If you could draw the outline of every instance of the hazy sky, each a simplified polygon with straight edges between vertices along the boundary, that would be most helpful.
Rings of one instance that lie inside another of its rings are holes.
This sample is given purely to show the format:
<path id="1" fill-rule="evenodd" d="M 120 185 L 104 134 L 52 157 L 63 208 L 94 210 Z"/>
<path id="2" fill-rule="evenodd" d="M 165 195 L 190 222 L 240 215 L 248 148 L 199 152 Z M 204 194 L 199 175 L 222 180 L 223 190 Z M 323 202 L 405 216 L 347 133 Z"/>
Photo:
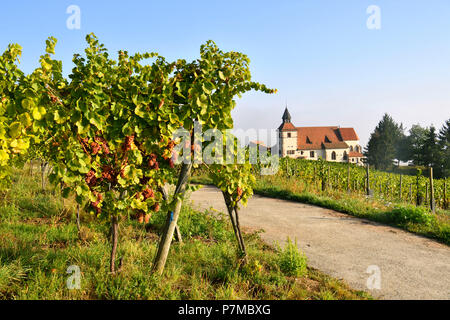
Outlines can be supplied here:
<path id="1" fill-rule="evenodd" d="M 253 79 L 278 89 L 277 95 L 250 93 L 238 100 L 238 105 L 234 113 L 235 127 L 245 129 L 254 128 L 277 129 L 287 100 L 293 123 L 298 126 L 329 125 L 351 126 L 355 128 L 364 146 L 383 113 L 387 112 L 408 128 L 415 123 L 440 127 L 450 116 L 450 0 L 415 1 L 411 0 L 367 0 L 225 1 L 81 1 L 77 0 L 29 1 L 16 0 L 2 3 L 0 26 L 0 50 L 4 50 L 8 43 L 14 42 L 23 45 L 22 67 L 26 72 L 37 66 L 39 56 L 44 50 L 45 39 L 51 35 L 59 39 L 56 58 L 63 60 L 65 74 L 69 73 L 73 66 L 71 61 L 73 52 L 82 53 L 85 47 L 85 35 L 93 31 L 113 54 L 124 48 L 130 52 L 156 51 L 169 59 L 185 58 L 193 59 L 199 56 L 199 46 L 210 38 L 224 50 L 240 51 L 250 56 Z M 381 30 L 369 30 L 365 24 L 369 16 L 366 11 L 370 5 L 377 5 L 381 11 Z M 81 28 L 72 30 L 66 28 L 66 21 L 70 15 L 65 11 L 72 3 L 81 9 Z"/>

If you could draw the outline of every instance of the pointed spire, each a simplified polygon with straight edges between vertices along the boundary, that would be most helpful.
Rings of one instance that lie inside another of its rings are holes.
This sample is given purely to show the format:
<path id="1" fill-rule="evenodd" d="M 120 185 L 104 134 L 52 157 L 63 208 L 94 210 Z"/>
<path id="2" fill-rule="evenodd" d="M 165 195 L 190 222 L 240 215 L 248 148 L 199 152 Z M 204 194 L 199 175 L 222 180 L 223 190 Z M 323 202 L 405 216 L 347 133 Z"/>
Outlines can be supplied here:
<path id="1" fill-rule="evenodd" d="M 287 105 L 286 106 L 284 113 L 282 117 L 283 123 L 290 122 L 291 122 L 291 116 L 288 110 Z"/>

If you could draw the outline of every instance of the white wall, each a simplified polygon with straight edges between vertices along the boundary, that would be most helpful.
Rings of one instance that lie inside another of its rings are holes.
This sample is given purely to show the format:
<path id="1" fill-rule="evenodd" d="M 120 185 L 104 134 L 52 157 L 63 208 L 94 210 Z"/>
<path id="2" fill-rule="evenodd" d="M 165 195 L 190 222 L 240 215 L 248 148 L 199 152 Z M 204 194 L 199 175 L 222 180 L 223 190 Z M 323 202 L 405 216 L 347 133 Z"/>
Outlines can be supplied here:
<path id="1" fill-rule="evenodd" d="M 297 141 L 297 131 L 282 131 L 281 134 L 280 144 L 282 153 L 282 157 L 283 156 L 297 157 L 294 155 L 288 155 L 287 152 L 288 150 L 292 150 L 296 151 L 298 146 Z M 288 137 L 288 133 L 290 133 L 292 137 L 288 138 Z"/>
<path id="2" fill-rule="evenodd" d="M 348 147 L 352 146 L 353 147 L 353 151 L 356 151 L 356 146 L 359 146 L 360 147 L 360 151 L 358 151 L 362 153 L 362 147 L 360 146 L 359 141 L 344 141 L 350 146 Z"/>

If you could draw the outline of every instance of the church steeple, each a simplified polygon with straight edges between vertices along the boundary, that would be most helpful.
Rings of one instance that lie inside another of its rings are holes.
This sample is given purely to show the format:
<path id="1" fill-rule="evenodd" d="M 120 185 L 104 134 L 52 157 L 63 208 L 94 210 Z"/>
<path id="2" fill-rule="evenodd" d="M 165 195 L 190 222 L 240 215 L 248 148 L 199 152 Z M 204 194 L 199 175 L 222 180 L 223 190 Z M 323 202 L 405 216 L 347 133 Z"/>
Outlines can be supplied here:
<path id="1" fill-rule="evenodd" d="M 284 112 L 284 113 L 282 117 L 283 123 L 290 123 L 291 121 L 291 116 L 288 110 L 287 105 Z"/>

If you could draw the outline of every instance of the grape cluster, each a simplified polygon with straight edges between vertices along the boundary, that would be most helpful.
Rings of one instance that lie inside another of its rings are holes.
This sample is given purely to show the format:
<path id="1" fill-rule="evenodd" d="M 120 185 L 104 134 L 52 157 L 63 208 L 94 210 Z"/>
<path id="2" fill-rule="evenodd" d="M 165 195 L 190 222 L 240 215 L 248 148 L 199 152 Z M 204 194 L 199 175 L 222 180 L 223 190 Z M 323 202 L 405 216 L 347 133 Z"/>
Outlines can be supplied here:
<path id="1" fill-rule="evenodd" d="M 126 136 L 125 141 L 122 147 L 123 152 L 127 152 L 127 151 L 131 150 L 132 145 L 134 142 L 134 135 L 130 136 Z"/>
<path id="2" fill-rule="evenodd" d="M 144 197 L 144 201 L 148 199 L 149 198 L 154 198 L 154 191 L 151 189 L 147 187 L 145 187 L 147 188 L 143 190 L 142 194 Z"/>
<path id="3" fill-rule="evenodd" d="M 86 175 L 85 177 L 85 181 L 90 188 L 96 185 L 97 183 L 97 179 L 95 175 L 95 171 L 94 170 L 90 170 Z"/>
<path id="4" fill-rule="evenodd" d="M 159 164 L 157 160 L 157 155 L 153 153 L 149 155 L 148 165 L 150 169 L 158 170 L 159 168 Z"/>
<path id="5" fill-rule="evenodd" d="M 101 169 L 102 169 L 102 179 L 104 179 L 113 184 L 114 185 L 117 181 L 117 175 L 112 166 L 108 165 L 104 165 Z"/>
<path id="6" fill-rule="evenodd" d="M 100 202 L 104 199 L 103 198 L 102 194 L 94 191 L 94 196 L 96 196 L 97 200 L 95 202 L 91 202 L 91 206 L 95 209 L 96 213 L 99 214 L 101 213 L 101 208 L 99 206 Z"/>

